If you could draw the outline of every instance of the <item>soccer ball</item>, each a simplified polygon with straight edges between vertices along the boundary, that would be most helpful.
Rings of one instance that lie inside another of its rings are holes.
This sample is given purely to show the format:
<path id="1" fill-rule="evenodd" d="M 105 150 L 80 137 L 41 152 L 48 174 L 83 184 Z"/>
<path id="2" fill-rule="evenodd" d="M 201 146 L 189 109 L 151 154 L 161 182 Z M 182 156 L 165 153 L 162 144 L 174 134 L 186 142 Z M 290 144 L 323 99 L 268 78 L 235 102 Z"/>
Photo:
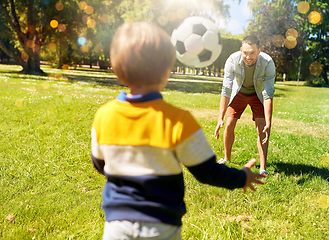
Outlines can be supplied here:
<path id="1" fill-rule="evenodd" d="M 176 47 L 176 55 L 177 59 L 187 66 L 196 68 L 200 68 L 208 66 L 212 64 L 217 59 L 220 54 L 222 49 L 222 45 L 220 33 L 218 28 L 215 23 L 208 19 L 202 18 L 204 17 L 195 16 L 193 17 L 188 17 L 172 32 L 171 39 L 172 44 Z"/>

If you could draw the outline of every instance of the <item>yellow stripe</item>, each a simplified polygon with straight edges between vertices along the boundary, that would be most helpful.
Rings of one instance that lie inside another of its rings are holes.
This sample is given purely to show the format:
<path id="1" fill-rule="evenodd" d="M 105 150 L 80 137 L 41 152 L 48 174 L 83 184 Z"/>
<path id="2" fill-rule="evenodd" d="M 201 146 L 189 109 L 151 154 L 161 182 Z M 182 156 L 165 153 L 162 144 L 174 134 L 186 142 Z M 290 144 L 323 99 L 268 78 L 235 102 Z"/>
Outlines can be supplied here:
<path id="1" fill-rule="evenodd" d="M 163 148 L 172 148 L 178 145 L 195 132 L 200 129 L 199 125 L 189 112 L 175 107 L 165 102 L 161 99 L 140 103 L 131 103 L 114 100 L 104 105 L 97 111 L 93 125 L 97 134 L 97 140 L 100 145 L 105 144 L 110 145 L 152 146 Z"/>

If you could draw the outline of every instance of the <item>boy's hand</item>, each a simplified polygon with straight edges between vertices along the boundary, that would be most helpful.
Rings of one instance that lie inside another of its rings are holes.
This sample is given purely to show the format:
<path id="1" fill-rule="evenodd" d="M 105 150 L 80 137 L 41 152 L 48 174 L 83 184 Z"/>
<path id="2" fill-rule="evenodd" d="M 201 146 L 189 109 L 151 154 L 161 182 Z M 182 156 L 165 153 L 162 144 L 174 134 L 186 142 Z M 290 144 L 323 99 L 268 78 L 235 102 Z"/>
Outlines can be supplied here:
<path id="1" fill-rule="evenodd" d="M 265 174 L 261 174 L 255 173 L 250 170 L 252 166 L 256 163 L 256 159 L 251 159 L 244 167 L 242 170 L 245 171 L 246 175 L 246 183 L 244 187 L 243 188 L 243 193 L 246 193 L 247 191 L 248 186 L 251 190 L 256 191 L 255 187 L 251 184 L 253 183 L 260 184 L 264 184 L 264 182 L 257 179 L 260 178 L 266 177 L 266 175 Z"/>

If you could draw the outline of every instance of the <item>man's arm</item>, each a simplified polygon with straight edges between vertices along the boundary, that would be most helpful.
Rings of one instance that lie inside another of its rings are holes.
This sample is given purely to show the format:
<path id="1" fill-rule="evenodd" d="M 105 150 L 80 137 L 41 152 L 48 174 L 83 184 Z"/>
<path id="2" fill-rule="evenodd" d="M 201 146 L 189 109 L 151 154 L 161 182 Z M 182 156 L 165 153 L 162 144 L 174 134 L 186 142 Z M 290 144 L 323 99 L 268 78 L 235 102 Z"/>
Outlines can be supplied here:
<path id="1" fill-rule="evenodd" d="M 218 123 L 215 130 L 215 138 L 218 139 L 219 137 L 219 132 L 220 128 L 222 128 L 224 124 L 224 118 L 230 99 L 232 89 L 233 81 L 235 77 L 234 70 L 234 61 L 231 55 L 227 60 L 224 67 L 224 77 L 221 95 L 220 107 L 219 110 Z"/>
<path id="2" fill-rule="evenodd" d="M 219 137 L 219 132 L 220 128 L 222 128 L 224 124 L 224 117 L 229 104 L 230 98 L 223 96 L 221 98 L 219 111 L 218 122 L 218 123 L 215 130 L 215 138 L 218 139 Z"/>
<path id="3" fill-rule="evenodd" d="M 270 134 L 271 124 L 272 118 L 273 104 L 273 100 L 272 98 L 268 98 L 264 100 L 264 106 L 265 122 L 266 124 L 263 130 L 263 133 L 267 134 L 266 135 L 262 142 L 262 144 L 264 144 L 268 141 Z"/>

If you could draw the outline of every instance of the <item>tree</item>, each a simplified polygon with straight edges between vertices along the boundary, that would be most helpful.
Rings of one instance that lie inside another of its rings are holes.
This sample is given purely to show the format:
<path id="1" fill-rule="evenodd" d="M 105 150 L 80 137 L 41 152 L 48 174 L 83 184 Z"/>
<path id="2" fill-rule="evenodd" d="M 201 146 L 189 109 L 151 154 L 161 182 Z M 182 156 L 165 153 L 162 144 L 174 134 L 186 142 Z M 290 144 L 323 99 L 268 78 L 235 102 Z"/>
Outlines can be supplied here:
<path id="1" fill-rule="evenodd" d="M 267 52 L 272 57 L 275 62 L 278 74 L 288 73 L 289 78 L 298 79 L 300 74 L 302 79 L 312 82 L 321 82 L 328 84 L 329 61 L 327 57 L 329 49 L 328 30 L 329 20 L 328 15 L 329 5 L 326 0 L 318 1 L 313 0 L 309 1 L 283 0 L 279 1 L 271 0 L 255 0 L 250 3 L 253 17 L 251 22 L 248 27 L 249 33 L 258 36 L 263 47 L 263 51 Z M 310 64 L 315 61 L 321 63 L 323 70 L 319 76 L 310 76 L 311 72 L 309 70 Z M 321 21 L 316 23 L 309 20 L 311 11 L 315 11 L 321 15 Z M 298 10 L 300 6 L 300 3 L 308 5 L 308 9 L 302 11 Z M 294 29 L 297 34 L 296 37 L 290 34 Z M 296 38 L 296 41 L 288 41 L 293 39 Z"/>
<path id="2" fill-rule="evenodd" d="M 1 22 L 4 23 L 0 29 L 6 32 L 5 36 L 0 36 L 0 47 L 6 54 L 12 58 L 23 67 L 23 72 L 34 72 L 41 73 L 40 64 L 40 57 L 39 53 L 41 40 L 36 27 L 37 18 L 37 14 L 35 14 L 35 9 L 36 7 L 33 0 L 15 2 L 12 0 L 4 1 L 6 0 L 1 0 L 0 3 Z M 16 42 L 13 46 L 8 46 L 7 41 L 11 43 Z M 25 21 L 21 21 L 22 18 Z"/>
<path id="3" fill-rule="evenodd" d="M 233 53 L 240 50 L 240 49 L 242 42 L 241 40 L 235 39 L 231 37 L 231 38 L 226 37 L 222 37 L 222 44 L 223 46 L 222 51 L 220 55 L 214 63 L 212 64 L 214 68 L 214 72 L 221 72 L 221 69 L 223 69 L 226 61 L 229 56 Z"/>
<path id="4" fill-rule="evenodd" d="M 185 18 L 192 15 L 199 15 L 214 19 L 216 15 L 228 16 L 228 9 L 223 0 L 209 0 L 207 4 L 196 1 L 190 3 L 185 0 L 101 0 L 87 1 L 73 0 L 69 1 L 37 0 L 0 0 L 0 47 L 3 52 L 12 58 L 23 67 L 23 72 L 30 73 L 42 73 L 40 66 L 40 56 L 46 60 L 56 62 L 58 68 L 65 64 L 77 64 L 84 60 L 90 64 L 98 61 L 105 69 L 109 66 L 104 63 L 109 62 L 109 48 L 112 37 L 116 29 L 121 23 L 126 22 L 145 20 L 158 24 L 170 34 L 177 25 Z M 76 40 L 80 37 L 84 37 L 88 40 L 82 48 Z"/>
<path id="5" fill-rule="evenodd" d="M 253 2 L 252 10 L 253 18 L 248 27 L 250 34 L 258 37 L 260 41 L 261 49 L 272 57 L 276 66 L 277 73 L 282 74 L 286 73 L 291 79 L 292 76 L 297 77 L 298 69 L 298 61 L 302 51 L 302 47 L 304 43 L 305 35 L 301 30 L 300 21 L 295 17 L 296 13 L 295 8 L 294 1 L 289 0 L 277 1 L 261 1 L 257 0 Z M 297 35 L 291 36 L 292 41 L 289 41 L 289 32 L 297 33 Z"/>
<path id="6" fill-rule="evenodd" d="M 316 1 L 312 0 L 308 2 L 310 3 L 310 8 L 308 12 L 303 16 L 304 20 L 304 30 L 308 36 L 308 52 L 313 58 L 314 62 L 321 63 L 321 69 L 316 69 L 319 71 L 315 71 L 315 77 L 311 77 L 308 79 L 312 79 L 311 82 L 320 84 L 323 83 L 326 85 L 329 85 L 328 77 L 329 71 L 329 58 L 328 60 L 329 52 L 329 35 L 328 31 L 329 25 L 329 5 L 328 1 L 324 0 Z M 318 20 L 317 17 L 321 17 Z"/>

